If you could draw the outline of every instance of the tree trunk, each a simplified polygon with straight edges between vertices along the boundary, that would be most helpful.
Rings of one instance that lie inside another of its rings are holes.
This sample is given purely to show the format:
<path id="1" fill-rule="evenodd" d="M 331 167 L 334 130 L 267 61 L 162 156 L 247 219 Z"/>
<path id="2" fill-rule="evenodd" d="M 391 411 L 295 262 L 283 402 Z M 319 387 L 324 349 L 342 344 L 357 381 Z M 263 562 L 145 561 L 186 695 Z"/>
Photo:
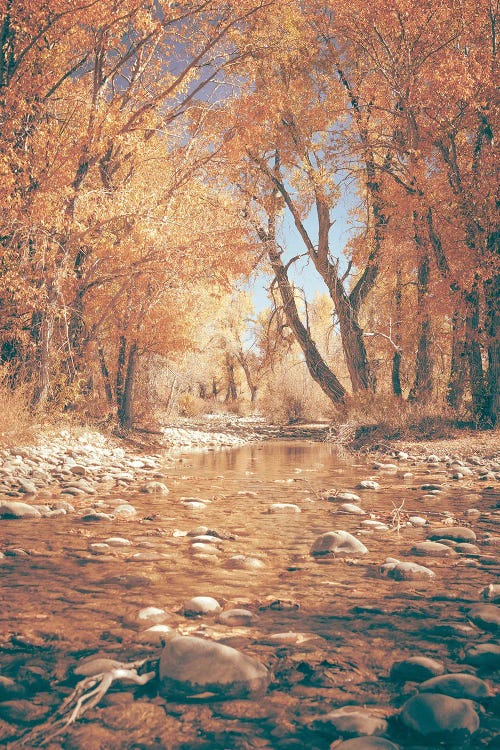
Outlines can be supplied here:
<path id="1" fill-rule="evenodd" d="M 104 386 L 106 397 L 107 402 L 111 405 L 113 404 L 113 395 L 110 377 L 108 368 L 106 362 L 103 348 L 101 344 L 99 344 L 97 349 L 98 353 L 100 368 L 103 378 Z"/>
<path id="2" fill-rule="evenodd" d="M 50 391 L 50 374 L 52 361 L 52 345 L 55 319 L 57 294 L 54 287 L 50 287 L 48 291 L 48 303 L 40 324 L 38 340 L 38 381 L 34 389 L 32 404 L 35 407 L 43 407 L 48 399 Z"/>
<path id="3" fill-rule="evenodd" d="M 398 398 L 402 398 L 402 391 L 400 373 L 402 355 L 401 346 L 401 328 L 402 306 L 402 279 L 401 270 L 398 268 L 396 278 L 395 301 L 394 343 L 396 347 L 393 355 L 392 364 L 391 378 L 393 394 Z"/>
<path id="4" fill-rule="evenodd" d="M 295 301 L 293 290 L 274 240 L 274 231 L 266 239 L 269 257 L 278 285 L 287 322 L 294 334 L 303 352 L 310 375 L 333 403 L 345 406 L 346 396 L 346 391 L 335 375 L 326 364 L 318 350 L 316 345 L 309 332 L 303 324 L 300 318 Z"/>
<path id="5" fill-rule="evenodd" d="M 122 393 L 121 402 L 118 403 L 118 409 L 117 414 L 120 425 L 125 428 L 130 428 L 133 422 L 133 395 L 137 356 L 137 344 L 135 341 L 130 348 L 128 355 L 127 364 Z"/>
<path id="6" fill-rule="evenodd" d="M 126 361 L 127 343 L 125 335 L 121 335 L 119 339 L 119 346 L 117 360 L 115 395 L 118 409 L 119 411 L 123 402 L 124 393 L 125 371 Z"/>
<path id="7" fill-rule="evenodd" d="M 432 333 L 431 320 L 427 305 L 430 265 L 428 254 L 424 254 L 419 263 L 417 284 L 418 294 L 417 304 L 419 323 L 419 333 L 415 369 L 415 380 L 407 400 L 426 404 L 431 400 L 433 391 L 433 368 L 434 364 L 431 351 L 432 339 Z"/>
<path id="8" fill-rule="evenodd" d="M 499 338 L 500 322 L 500 274 L 485 283 L 486 316 L 488 340 L 488 363 L 487 386 L 487 394 L 484 412 L 484 416 L 494 427 L 497 423 L 500 407 L 500 390 L 499 386 L 500 372 L 500 342 Z"/>
<path id="9" fill-rule="evenodd" d="M 254 405 L 256 401 L 257 391 L 257 387 L 253 381 L 252 373 L 246 357 L 244 351 L 239 351 L 237 358 L 244 372 L 247 383 L 250 393 L 250 400 L 252 405 Z"/>
<path id="10" fill-rule="evenodd" d="M 461 407 L 465 390 L 467 369 L 466 362 L 465 327 L 462 312 L 457 305 L 452 320 L 452 340 L 451 351 L 450 374 L 447 390 L 446 401 L 452 408 L 457 409 Z"/>
<path id="11" fill-rule="evenodd" d="M 477 281 L 475 281 L 472 290 L 465 295 L 466 305 L 466 347 L 472 402 L 473 415 L 477 420 L 482 421 L 484 416 L 485 398 L 485 382 L 479 338 L 479 322 L 480 318 L 479 307 L 479 295 Z"/>
<path id="12" fill-rule="evenodd" d="M 231 355 L 226 354 L 226 369 L 228 381 L 226 394 L 225 399 L 225 403 L 237 401 L 237 391 L 235 379 L 234 374 L 234 361 Z"/>

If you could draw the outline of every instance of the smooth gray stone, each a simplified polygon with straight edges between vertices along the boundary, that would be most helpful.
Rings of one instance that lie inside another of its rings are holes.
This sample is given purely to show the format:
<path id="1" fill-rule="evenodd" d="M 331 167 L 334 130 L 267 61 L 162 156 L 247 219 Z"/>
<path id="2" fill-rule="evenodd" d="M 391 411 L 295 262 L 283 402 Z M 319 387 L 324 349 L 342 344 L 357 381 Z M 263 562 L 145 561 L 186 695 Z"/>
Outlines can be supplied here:
<path id="1" fill-rule="evenodd" d="M 399 750 L 399 746 L 386 739 L 380 737 L 366 736 L 359 737 L 347 740 L 335 746 L 335 750 Z"/>
<path id="2" fill-rule="evenodd" d="M 469 609 L 469 617 L 473 623 L 482 629 L 495 632 L 500 629 L 500 607 L 493 604 L 479 604 Z"/>
<path id="3" fill-rule="evenodd" d="M 0 518 L 10 519 L 39 518 L 42 516 L 41 512 L 36 508 L 26 503 L 14 501 L 0 501 Z"/>
<path id="4" fill-rule="evenodd" d="M 462 698 L 474 700 L 489 697 L 490 693 L 487 683 L 473 675 L 465 673 L 454 673 L 452 674 L 445 674 L 431 678 L 420 684 L 418 688 L 420 692 L 441 693 L 456 698 Z"/>
<path id="5" fill-rule="evenodd" d="M 373 480 L 362 480 L 356 487 L 356 489 L 365 490 L 376 490 L 380 489 L 380 484 L 377 482 Z"/>
<path id="6" fill-rule="evenodd" d="M 430 530 L 428 536 L 430 540 L 448 539 L 457 542 L 476 542 L 476 535 L 474 531 L 468 527 L 448 526 L 446 527 L 437 528 Z"/>
<path id="7" fill-rule="evenodd" d="M 141 487 L 141 492 L 148 494 L 160 494 L 164 495 L 170 493 L 167 487 L 164 483 L 157 481 L 153 481 L 147 483 Z"/>
<path id="8" fill-rule="evenodd" d="M 391 578 L 398 581 L 431 579 L 435 577 L 435 573 L 427 567 L 419 565 L 415 563 L 407 562 L 398 562 L 396 563 L 385 563 L 381 568 L 381 572 Z"/>
<path id="9" fill-rule="evenodd" d="M 473 734 L 479 727 L 480 721 L 471 701 L 434 693 L 422 693 L 412 697 L 403 705 L 400 715 L 400 720 L 404 726 L 427 739 L 448 740 L 453 736 L 459 737 Z M 460 743 L 454 746 L 460 748 Z"/>
<path id="10" fill-rule="evenodd" d="M 240 698 L 266 690 L 269 683 L 269 673 L 266 667 L 257 660 L 242 653 L 237 650 L 219 643 L 192 636 L 175 636 L 166 643 L 162 652 L 159 665 L 160 693 L 167 697 L 173 694 L 192 696 L 209 692 L 227 698 Z"/>
<path id="11" fill-rule="evenodd" d="M 342 736 L 375 735 L 383 734 L 387 729 L 388 725 L 385 719 L 370 714 L 367 710 L 353 706 L 345 706 L 318 717 L 312 722 L 312 728 L 330 732 L 334 731 Z"/>
<path id="12" fill-rule="evenodd" d="M 435 677 L 444 673 L 445 669 L 444 665 L 440 662 L 434 659 L 423 656 L 414 656 L 394 663 L 391 668 L 390 677 L 395 680 L 420 682 Z"/>
<path id="13" fill-rule="evenodd" d="M 206 614 L 217 614 L 222 612 L 222 608 L 218 601 L 214 598 L 209 596 L 198 596 L 192 598 L 186 602 L 183 609 L 184 615 L 189 616 L 194 616 Z"/>
<path id="14" fill-rule="evenodd" d="M 324 533 L 316 539 L 310 551 L 310 555 L 314 556 L 337 555 L 343 556 L 348 555 L 361 555 L 365 554 L 369 551 L 362 542 L 348 532 L 341 530 Z"/>
<path id="15" fill-rule="evenodd" d="M 441 543 L 432 541 L 424 541 L 416 544 L 411 550 L 412 554 L 437 557 L 450 556 L 454 556 L 456 554 L 453 548 Z"/>
<path id="16" fill-rule="evenodd" d="M 468 664 L 485 669 L 487 671 L 493 671 L 500 668 L 500 645 L 493 643 L 481 643 L 470 647 L 465 651 L 464 661 Z"/>

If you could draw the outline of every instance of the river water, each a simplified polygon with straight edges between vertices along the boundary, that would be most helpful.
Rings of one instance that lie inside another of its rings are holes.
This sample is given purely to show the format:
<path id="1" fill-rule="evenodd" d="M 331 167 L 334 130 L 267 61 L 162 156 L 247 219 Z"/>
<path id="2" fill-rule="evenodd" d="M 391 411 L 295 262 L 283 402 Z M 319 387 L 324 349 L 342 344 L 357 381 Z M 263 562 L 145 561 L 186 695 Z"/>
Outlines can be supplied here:
<path id="1" fill-rule="evenodd" d="M 68 694 L 67 674 L 85 657 L 98 654 L 123 661 L 158 656 L 162 646 L 143 643 L 138 612 L 146 606 L 166 609 L 165 625 L 216 639 L 258 658 L 272 670 L 273 678 L 265 700 L 170 703 L 157 696 L 153 688 L 119 688 L 59 739 L 54 739 L 49 747 L 115 750 L 130 748 L 327 748 L 336 737 L 310 730 L 310 720 L 343 705 L 365 706 L 378 716 L 391 717 L 414 689 L 389 680 L 391 663 L 412 655 L 425 655 L 441 660 L 449 671 L 475 671 L 461 662 L 466 644 L 491 639 L 467 620 L 467 609 L 479 601 L 481 589 L 494 581 L 499 569 L 491 538 L 498 496 L 491 487 L 454 482 L 443 464 L 431 467 L 410 460 L 398 463 L 398 470 L 378 471 L 354 456 L 339 456 L 329 444 L 301 441 L 269 441 L 227 450 L 186 454 L 174 463 L 166 463 L 162 479 L 171 490 L 166 496 L 112 492 L 92 499 L 108 512 L 123 498 L 137 509 L 135 517 L 83 524 L 76 515 L 2 523 L 2 543 L 20 552 L 2 561 L 2 673 L 14 678 L 20 673 L 29 674 L 34 691 L 24 699 L 20 718 L 11 710 L 0 722 L 0 743 L 14 747 L 26 728 L 46 718 Z M 410 549 L 428 536 L 428 529 L 405 525 L 409 516 L 420 516 L 436 527 L 451 517 L 474 528 L 480 551 L 451 557 L 417 557 Z M 357 535 L 370 550 L 359 558 L 314 558 L 308 553 L 318 534 L 341 529 Z M 225 625 L 212 616 L 186 617 L 182 605 L 193 596 L 215 597 L 225 610 L 244 607 L 255 615 L 251 625 Z M 395 581 L 383 577 L 378 569 L 388 555 L 431 567 L 437 577 L 428 581 Z M 365 515 L 350 515 L 320 496 L 326 489 L 358 491 Z M 487 747 L 498 728 L 488 708 L 471 746 Z M 91 547 L 111 537 L 125 537 L 131 545 L 106 548 Z M 218 536 L 217 541 L 192 547 L 196 530 Z M 371 478 L 380 483 L 379 490 L 356 490 L 359 481 Z M 390 528 L 371 530 L 362 522 L 377 518 Z M 432 482 L 443 485 L 439 493 L 429 495 L 421 485 Z M 300 512 L 290 508 L 269 512 L 274 503 L 296 504 Z M 403 747 L 418 747 L 396 733 L 391 735 Z M 186 505 L 193 498 L 206 504 L 202 509 Z M 236 555 L 253 558 L 244 564 Z"/>

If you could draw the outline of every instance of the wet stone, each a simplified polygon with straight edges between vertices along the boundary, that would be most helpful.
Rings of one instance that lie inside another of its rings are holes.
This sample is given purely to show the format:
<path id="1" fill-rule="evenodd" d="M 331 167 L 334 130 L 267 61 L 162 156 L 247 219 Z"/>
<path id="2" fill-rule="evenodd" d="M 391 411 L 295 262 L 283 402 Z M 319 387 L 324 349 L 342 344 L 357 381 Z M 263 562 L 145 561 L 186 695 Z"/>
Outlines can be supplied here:
<path id="1" fill-rule="evenodd" d="M 488 600 L 493 602 L 500 601 L 500 584 L 490 584 L 481 590 L 480 595 L 482 599 Z"/>
<path id="2" fill-rule="evenodd" d="M 412 697 L 403 705 L 400 717 L 401 723 L 407 728 L 428 740 L 443 741 L 449 741 L 453 738 L 457 743 L 466 739 L 479 728 L 479 717 L 472 704 L 469 700 L 459 699 L 445 695 L 432 693 L 423 693 Z M 459 743 L 454 747 L 460 747 Z"/>
<path id="3" fill-rule="evenodd" d="M 454 556 L 456 553 L 453 548 L 438 542 L 428 541 L 424 541 L 416 544 L 411 550 L 412 554 L 420 555 L 438 557 Z"/>
<path id="4" fill-rule="evenodd" d="M 495 632 L 500 630 L 500 607 L 492 604 L 479 604 L 470 609 L 468 615 L 473 623 L 482 629 Z"/>
<path id="5" fill-rule="evenodd" d="M 270 680 L 268 670 L 261 662 L 237 650 L 219 643 L 191 636 L 176 636 L 167 643 L 162 652 L 159 665 L 160 693 L 166 697 L 178 694 L 193 696 L 206 693 L 211 693 L 227 698 L 240 698 L 266 690 Z"/>
<path id="6" fill-rule="evenodd" d="M 13 501 L 0 501 L 0 518 L 11 519 L 38 518 L 42 516 L 40 510 L 26 503 Z"/>
<path id="7" fill-rule="evenodd" d="M 431 658 L 423 656 L 415 656 L 396 662 L 392 665 L 390 675 L 391 679 L 399 681 L 409 681 L 420 682 L 437 676 L 443 674 L 445 670 L 444 666 L 441 662 Z"/>
<path id="8" fill-rule="evenodd" d="M 338 531 L 327 532 L 318 537 L 314 543 L 310 551 L 310 555 L 315 556 L 328 556 L 363 555 L 369 551 L 362 542 L 348 532 L 342 530 Z"/>
<path id="9" fill-rule="evenodd" d="M 140 643 L 146 643 L 152 645 L 161 645 L 167 641 L 174 631 L 171 627 L 164 624 L 156 624 L 142 631 L 138 634 L 137 639 Z"/>
<path id="10" fill-rule="evenodd" d="M 347 737 L 362 735 L 378 735 L 386 732 L 388 725 L 385 720 L 355 706 L 346 706 L 330 712 L 322 716 L 317 717 L 312 723 L 312 728 L 320 730 L 324 732 L 341 735 Z"/>
<path id="11" fill-rule="evenodd" d="M 141 492 L 148 494 L 156 494 L 165 495 L 169 493 L 167 486 L 163 483 L 158 481 L 154 481 L 144 484 L 141 488 Z"/>
<path id="12" fill-rule="evenodd" d="M 500 645 L 493 643 L 480 643 L 482 644 L 473 645 L 466 650 L 464 657 L 464 661 L 468 664 L 490 671 L 500 669 Z"/>
<path id="13" fill-rule="evenodd" d="M 0 703 L 0 719 L 17 724 L 31 725 L 40 722 L 46 717 L 50 710 L 50 708 L 46 706 L 38 704 L 26 699 L 19 699 L 6 701 Z"/>
<path id="14" fill-rule="evenodd" d="M 382 574 L 397 581 L 418 580 L 435 579 L 435 573 L 427 567 L 419 565 L 415 563 L 407 562 L 390 562 L 382 565 L 381 570 Z"/>
<path id="15" fill-rule="evenodd" d="M 366 511 L 365 511 L 359 506 L 352 503 L 344 503 L 340 505 L 340 510 L 346 513 L 354 515 L 366 515 Z"/>
<path id="16" fill-rule="evenodd" d="M 476 542 L 476 535 L 474 531 L 467 527 L 448 526 L 448 527 L 433 528 L 429 535 L 430 540 L 448 539 L 459 543 L 462 542 Z"/>
<path id="17" fill-rule="evenodd" d="M 185 616 L 197 616 L 206 614 L 213 615 L 221 612 L 222 608 L 218 601 L 212 597 L 206 596 L 199 596 L 194 597 L 184 604 L 183 611 Z"/>
<path id="18" fill-rule="evenodd" d="M 245 570 L 259 570 L 265 567 L 265 563 L 261 559 L 244 555 L 236 555 L 229 558 L 224 562 L 223 567 L 228 569 Z"/>
<path id="19" fill-rule="evenodd" d="M 234 627 L 239 626 L 249 626 L 255 623 L 258 618 L 250 610 L 236 608 L 224 611 L 219 616 L 218 621 L 222 624 Z"/>
<path id="20" fill-rule="evenodd" d="M 300 513 L 301 509 L 295 504 L 287 503 L 274 503 L 268 507 L 268 511 L 270 514 L 289 513 Z"/>
<path id="21" fill-rule="evenodd" d="M 363 736 L 344 741 L 339 744 L 335 743 L 331 746 L 331 750 L 399 750 L 399 746 L 384 738 L 371 736 Z"/>
<path id="22" fill-rule="evenodd" d="M 337 501 L 343 501 L 355 503 L 356 502 L 360 502 L 361 500 L 360 496 L 355 493 L 346 490 L 342 490 L 336 494 L 333 498 L 328 498 Z"/>
<path id="23" fill-rule="evenodd" d="M 365 490 L 376 490 L 380 489 L 380 484 L 377 482 L 373 480 L 362 480 L 356 487 L 356 489 Z"/>
<path id="24" fill-rule="evenodd" d="M 489 696 L 490 692 L 486 683 L 482 680 L 473 675 L 465 673 L 453 673 L 440 675 L 427 680 L 419 685 L 419 692 L 438 693 L 457 698 L 462 698 L 474 700 L 480 700 Z"/>

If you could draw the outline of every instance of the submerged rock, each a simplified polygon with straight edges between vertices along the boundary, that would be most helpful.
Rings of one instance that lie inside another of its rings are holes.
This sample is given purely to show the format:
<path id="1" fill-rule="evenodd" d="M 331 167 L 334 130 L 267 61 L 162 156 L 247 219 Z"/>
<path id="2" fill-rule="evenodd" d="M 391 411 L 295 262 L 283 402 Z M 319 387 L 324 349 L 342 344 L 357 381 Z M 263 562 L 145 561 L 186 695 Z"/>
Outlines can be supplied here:
<path id="1" fill-rule="evenodd" d="M 415 732 L 428 740 L 438 741 L 456 739 L 455 747 L 460 747 L 460 739 L 464 739 L 479 729 L 479 717 L 473 706 L 471 701 L 434 693 L 423 693 L 412 697 L 403 705 L 400 717 L 402 723 L 406 728 Z"/>
<path id="2" fill-rule="evenodd" d="M 488 697 L 490 693 L 488 686 L 484 681 L 473 675 L 465 673 L 453 673 L 440 675 L 427 680 L 419 685 L 419 692 L 439 693 L 457 698 L 464 698 L 473 700 L 477 700 Z"/>
<path id="3" fill-rule="evenodd" d="M 469 612 L 469 617 L 475 625 L 485 630 L 492 631 L 496 631 L 500 629 L 500 607 L 492 604 L 480 604 L 473 607 Z"/>
<path id="4" fill-rule="evenodd" d="M 365 554 L 369 551 L 362 542 L 348 532 L 341 530 L 337 531 L 327 532 L 318 537 L 314 543 L 310 551 L 310 555 L 314 556 L 339 555 L 361 555 Z"/>
<path id="5" fill-rule="evenodd" d="M 166 697 L 179 694 L 189 696 L 207 693 L 215 694 L 227 698 L 240 698 L 256 693 L 263 692 L 269 684 L 269 672 L 263 664 L 231 647 L 215 642 L 192 636 L 180 636 L 176 635 L 168 641 L 162 652 L 159 665 L 160 693 Z"/>
<path id="6" fill-rule="evenodd" d="M 167 486 L 163 483 L 158 481 L 152 481 L 147 483 L 141 487 L 141 492 L 148 494 L 158 494 L 165 495 L 169 493 Z"/>
<path id="7" fill-rule="evenodd" d="M 217 614 L 222 612 L 222 608 L 218 601 L 215 598 L 207 596 L 196 596 L 185 603 L 183 610 L 185 616 L 194 616 L 206 614 Z"/>
<path id="8" fill-rule="evenodd" d="M 353 706 L 347 706 L 337 709 L 315 719 L 312 723 L 313 728 L 322 730 L 329 733 L 333 731 L 340 735 L 346 736 L 371 735 L 383 734 L 387 729 L 388 724 L 384 719 L 376 716 L 363 709 Z"/>
<path id="9" fill-rule="evenodd" d="M 431 658 L 423 656 L 414 656 L 394 663 L 391 668 L 390 677 L 395 680 L 419 682 L 443 674 L 445 670 L 444 666 L 441 662 Z"/>
<path id="10" fill-rule="evenodd" d="M 380 484 L 377 482 L 373 480 L 362 480 L 356 487 L 356 489 L 365 490 L 376 490 L 380 489 Z"/>
<path id="11" fill-rule="evenodd" d="M 14 501 L 0 501 L 0 518 L 11 519 L 35 518 L 39 518 L 43 515 L 38 509 L 26 503 Z"/>
<path id="12" fill-rule="evenodd" d="M 430 540 L 448 539 L 457 542 L 476 542 L 476 534 L 472 529 L 465 527 L 452 526 L 450 527 L 444 527 L 433 529 L 429 535 Z"/>
<path id="13" fill-rule="evenodd" d="M 493 643 L 483 643 L 474 645 L 467 649 L 463 660 L 468 664 L 485 669 L 486 670 L 493 671 L 500 668 L 500 645 Z"/>
<path id="14" fill-rule="evenodd" d="M 399 581 L 408 580 L 412 580 L 431 579 L 435 577 L 435 573 L 427 567 L 411 562 L 403 562 L 398 561 L 394 562 L 387 562 L 381 566 L 381 570 L 382 574 Z"/>
<path id="15" fill-rule="evenodd" d="M 399 746 L 386 739 L 380 737 L 366 736 L 362 736 L 347 740 L 339 744 L 335 744 L 335 750 L 399 750 Z"/>

